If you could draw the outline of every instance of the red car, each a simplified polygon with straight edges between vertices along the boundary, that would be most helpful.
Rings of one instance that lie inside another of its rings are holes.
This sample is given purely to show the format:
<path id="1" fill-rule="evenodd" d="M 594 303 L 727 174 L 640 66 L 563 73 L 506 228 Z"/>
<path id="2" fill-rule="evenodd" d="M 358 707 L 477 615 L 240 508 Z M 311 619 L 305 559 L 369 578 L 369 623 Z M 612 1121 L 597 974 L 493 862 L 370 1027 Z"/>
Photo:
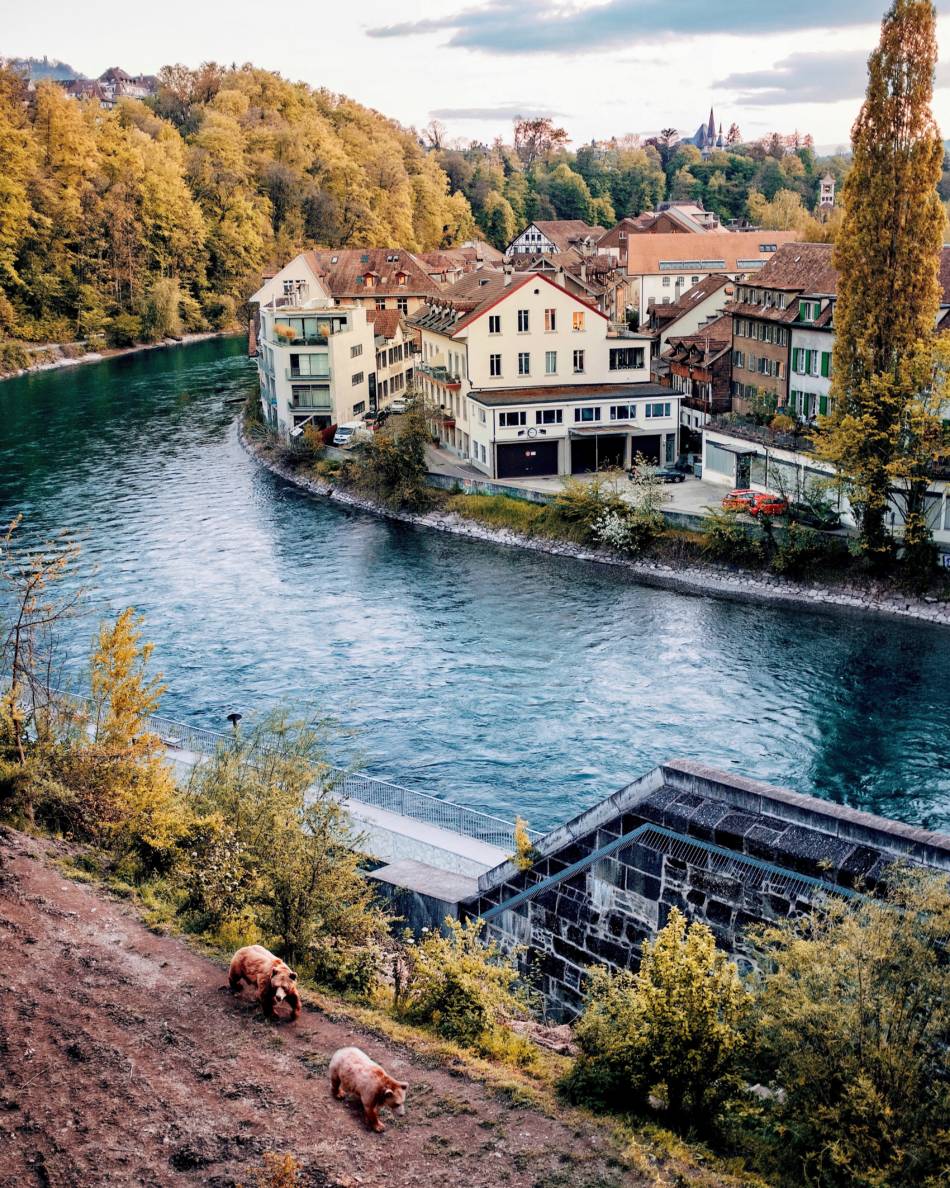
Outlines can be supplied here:
<path id="1" fill-rule="evenodd" d="M 786 499 L 780 496 L 769 493 L 756 492 L 748 489 L 738 489 L 730 492 L 722 499 L 722 507 L 726 510 L 744 512 L 752 516 L 756 516 L 760 514 L 771 516 L 785 515 L 788 511 L 788 503 Z"/>

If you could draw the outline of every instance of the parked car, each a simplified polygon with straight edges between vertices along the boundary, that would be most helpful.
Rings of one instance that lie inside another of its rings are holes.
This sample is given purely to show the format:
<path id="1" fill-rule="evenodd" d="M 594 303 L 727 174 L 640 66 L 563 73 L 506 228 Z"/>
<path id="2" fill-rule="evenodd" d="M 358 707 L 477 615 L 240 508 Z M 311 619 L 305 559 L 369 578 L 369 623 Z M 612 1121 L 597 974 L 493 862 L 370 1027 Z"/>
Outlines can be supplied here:
<path id="1" fill-rule="evenodd" d="M 405 413 L 408 409 L 408 403 L 406 399 L 402 398 L 394 398 L 386 407 L 386 411 L 391 414 L 396 415 Z"/>
<path id="2" fill-rule="evenodd" d="M 771 516 L 787 515 L 789 509 L 787 500 L 780 496 L 770 493 L 757 492 L 747 489 L 737 489 L 728 493 L 722 500 L 722 507 L 726 510 L 744 512 L 752 516 L 764 515 Z"/>
<path id="3" fill-rule="evenodd" d="M 687 475 L 693 473 L 687 464 L 678 461 L 672 464 L 660 465 L 651 465 L 642 466 L 634 465 L 628 468 L 628 475 L 633 479 L 642 468 L 651 472 L 661 481 L 665 483 L 677 483 L 685 481 Z"/>
<path id="4" fill-rule="evenodd" d="M 333 445 L 340 448 L 348 448 L 354 446 L 361 440 L 366 440 L 369 433 L 365 424 L 361 419 L 339 425 L 333 437 Z"/>
<path id="5" fill-rule="evenodd" d="M 801 524 L 821 530 L 834 530 L 840 527 L 841 518 L 840 513 L 829 505 L 821 502 L 809 503 L 796 502 L 790 505 L 788 514 L 790 519 Z"/>

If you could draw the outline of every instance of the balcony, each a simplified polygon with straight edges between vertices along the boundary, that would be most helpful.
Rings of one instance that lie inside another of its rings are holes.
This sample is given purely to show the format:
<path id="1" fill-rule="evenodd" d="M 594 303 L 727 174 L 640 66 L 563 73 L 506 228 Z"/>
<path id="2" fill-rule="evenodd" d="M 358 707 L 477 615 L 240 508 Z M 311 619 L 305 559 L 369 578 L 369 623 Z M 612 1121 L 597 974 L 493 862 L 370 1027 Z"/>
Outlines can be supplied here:
<path id="1" fill-rule="evenodd" d="M 328 414 L 332 412 L 332 403 L 328 397 L 324 397 L 312 396 L 313 397 L 294 398 L 290 403 L 290 409 L 297 411 L 302 411 Z"/>
<path id="2" fill-rule="evenodd" d="M 311 372 L 304 372 L 296 368 L 285 368 L 285 377 L 290 380 L 316 381 L 314 380 L 329 381 L 330 375 L 329 371 L 317 373 Z"/>
<path id="3" fill-rule="evenodd" d="M 295 332 L 283 333 L 278 332 L 275 327 L 274 337 L 269 340 L 272 344 L 279 346 L 306 345 L 315 345 L 324 346 L 328 345 L 328 339 L 330 331 L 313 335 L 299 335 Z"/>
<path id="4" fill-rule="evenodd" d="M 461 377 L 456 374 L 449 373 L 445 366 L 433 366 L 422 362 L 418 366 L 418 371 L 436 382 L 451 388 L 460 388 L 461 384 Z"/>

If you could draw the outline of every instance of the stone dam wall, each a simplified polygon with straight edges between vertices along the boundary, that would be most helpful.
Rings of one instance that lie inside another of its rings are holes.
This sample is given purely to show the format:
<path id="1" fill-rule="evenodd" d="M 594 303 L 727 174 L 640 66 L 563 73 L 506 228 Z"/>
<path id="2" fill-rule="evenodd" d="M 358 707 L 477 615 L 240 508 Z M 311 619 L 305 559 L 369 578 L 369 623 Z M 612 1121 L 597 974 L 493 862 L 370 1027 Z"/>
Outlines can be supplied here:
<path id="1" fill-rule="evenodd" d="M 507 948 L 523 946 L 522 964 L 540 987 L 551 1018 L 572 1018 L 583 1006 L 583 979 L 588 966 L 601 962 L 617 969 L 637 967 L 642 943 L 664 926 L 673 907 L 710 926 L 722 947 L 742 958 L 746 952 L 745 931 L 752 925 L 808 910 L 820 896 L 872 891 L 892 862 L 907 861 L 950 872 L 950 837 L 716 771 L 691 761 L 665 764 L 542 839 L 533 865 L 525 872 L 509 861 L 479 877 L 479 893 L 462 905 L 463 914 L 483 916 L 487 934 Z"/>

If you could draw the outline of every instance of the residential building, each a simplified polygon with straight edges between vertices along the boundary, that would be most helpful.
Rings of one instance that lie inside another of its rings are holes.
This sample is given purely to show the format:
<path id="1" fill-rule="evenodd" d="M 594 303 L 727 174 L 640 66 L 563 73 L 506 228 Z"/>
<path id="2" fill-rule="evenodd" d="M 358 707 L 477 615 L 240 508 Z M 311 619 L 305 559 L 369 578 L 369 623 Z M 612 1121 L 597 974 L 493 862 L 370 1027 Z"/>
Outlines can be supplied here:
<path id="1" fill-rule="evenodd" d="M 652 305 L 674 304 L 688 290 L 712 273 L 725 274 L 736 280 L 761 270 L 783 244 L 793 241 L 794 231 L 730 232 L 720 230 L 699 235 L 667 234 L 651 234 L 631 236 L 627 239 L 627 272 L 631 282 L 631 299 L 645 322 Z"/>
<path id="2" fill-rule="evenodd" d="M 605 254 L 584 255 L 572 248 L 567 253 L 530 255 L 519 255 L 512 258 L 512 265 L 516 271 L 526 271 L 542 273 L 583 300 L 594 305 L 612 321 L 618 324 L 626 324 L 628 285 L 626 274 L 613 258 Z"/>
<path id="3" fill-rule="evenodd" d="M 831 367 L 831 317 L 838 276 L 832 264 L 832 246 L 827 244 L 797 243 L 783 246 L 758 274 L 737 285 L 736 300 L 728 307 L 733 319 L 733 396 L 740 408 L 761 393 L 773 397 L 777 407 L 811 418 L 818 412 L 828 413 Z M 789 375 L 794 363 L 794 380 Z"/>
<path id="4" fill-rule="evenodd" d="M 671 336 L 687 336 L 695 332 L 698 328 L 724 312 L 728 304 L 735 298 L 736 283 L 724 274 L 711 274 L 684 292 L 675 303 L 664 305 L 655 305 L 651 308 L 649 319 L 642 329 L 650 333 L 652 337 L 652 353 L 655 359 L 662 356 L 668 345 Z M 655 363 L 654 378 L 658 378 Z"/>
<path id="5" fill-rule="evenodd" d="M 301 253 L 310 271 L 317 276 L 335 301 L 357 305 L 367 309 L 396 309 L 405 316 L 411 315 L 430 298 L 438 294 L 440 286 L 432 280 L 423 264 L 410 252 L 397 248 L 341 248 L 312 250 Z"/>
<path id="6" fill-rule="evenodd" d="M 285 440 L 309 424 L 321 429 L 354 420 L 405 392 L 412 379 L 414 364 L 410 345 L 404 335 L 399 310 L 371 311 L 358 304 L 336 302 L 305 259 L 303 254 L 268 279 L 250 299 L 257 312 L 252 327 L 258 363 L 262 408 L 265 422 Z"/>
<path id="7" fill-rule="evenodd" d="M 429 409 L 435 411 L 443 444 L 490 477 L 569 474 L 627 462 L 639 452 L 658 460 L 677 456 L 678 396 L 649 382 L 649 338 L 611 330 L 607 316 L 543 272 L 484 271 L 467 275 L 410 321 L 421 333 L 422 355 L 416 377 Z"/>
<path id="8" fill-rule="evenodd" d="M 611 255 L 625 268 L 627 263 L 627 241 L 632 236 L 648 234 L 703 234 L 721 229 L 719 218 L 714 212 L 705 211 L 701 203 L 687 202 L 664 202 L 659 205 L 656 211 L 646 212 L 634 218 L 629 217 L 622 219 L 597 241 L 597 252 Z"/>
<path id="9" fill-rule="evenodd" d="M 506 248 L 504 254 L 506 259 L 521 254 L 539 255 L 565 253 L 572 247 L 591 255 L 595 250 L 597 242 L 605 233 L 606 229 L 598 226 L 592 226 L 579 219 L 569 220 L 544 220 L 533 222 L 518 235 Z"/>
<path id="10" fill-rule="evenodd" d="M 684 451 L 701 453 L 701 431 L 711 417 L 731 411 L 732 403 L 731 386 L 732 320 L 730 315 L 722 314 L 690 333 L 671 335 L 660 361 L 665 365 L 659 382 L 681 395 L 680 414 Z"/>

